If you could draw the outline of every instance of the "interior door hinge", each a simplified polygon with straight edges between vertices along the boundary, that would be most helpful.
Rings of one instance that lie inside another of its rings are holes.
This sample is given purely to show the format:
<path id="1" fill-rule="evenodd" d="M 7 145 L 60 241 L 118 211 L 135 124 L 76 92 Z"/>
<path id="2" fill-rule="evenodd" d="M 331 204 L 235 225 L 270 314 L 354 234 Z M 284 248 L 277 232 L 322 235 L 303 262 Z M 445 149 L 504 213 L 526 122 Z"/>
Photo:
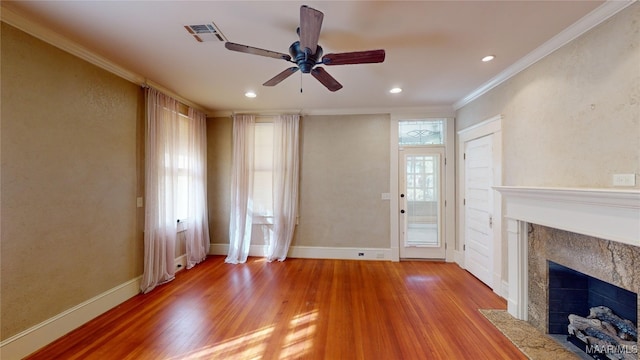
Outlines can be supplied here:
<path id="1" fill-rule="evenodd" d="M 464 244 L 463 247 L 463 251 L 466 251 L 466 244 Z"/>
<path id="2" fill-rule="evenodd" d="M 447 160 L 448 159 L 444 158 L 444 163 L 445 167 L 447 164 Z"/>
<path id="3" fill-rule="evenodd" d="M 466 205 L 466 199 L 463 199 L 463 205 Z"/>
<path id="4" fill-rule="evenodd" d="M 463 153 L 463 160 L 466 160 L 466 153 Z"/>

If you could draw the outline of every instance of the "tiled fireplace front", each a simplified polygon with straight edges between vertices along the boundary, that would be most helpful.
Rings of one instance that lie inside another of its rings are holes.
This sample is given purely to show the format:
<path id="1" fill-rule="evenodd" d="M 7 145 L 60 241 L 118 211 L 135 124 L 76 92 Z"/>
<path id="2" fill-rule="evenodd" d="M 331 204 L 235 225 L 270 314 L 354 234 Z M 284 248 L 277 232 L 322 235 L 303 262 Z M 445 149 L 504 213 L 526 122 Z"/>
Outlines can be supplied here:
<path id="1" fill-rule="evenodd" d="M 632 292 L 638 295 L 640 288 L 640 247 L 602 239 L 538 225 L 530 224 L 528 235 L 528 262 L 529 276 L 528 289 L 529 297 L 528 308 L 529 322 L 543 333 L 547 333 L 549 328 L 549 291 L 548 260 Z M 638 324 L 637 316 L 632 321 Z M 588 314 L 576 314 L 584 317 Z"/>

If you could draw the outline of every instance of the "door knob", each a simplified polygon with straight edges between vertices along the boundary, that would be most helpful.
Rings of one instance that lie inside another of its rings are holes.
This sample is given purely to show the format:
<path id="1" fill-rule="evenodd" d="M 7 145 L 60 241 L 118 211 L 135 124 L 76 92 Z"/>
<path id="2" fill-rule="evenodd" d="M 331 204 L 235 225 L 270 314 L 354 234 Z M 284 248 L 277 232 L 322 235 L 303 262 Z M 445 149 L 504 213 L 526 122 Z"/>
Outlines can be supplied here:
<path id="1" fill-rule="evenodd" d="M 402 198 L 406 196 L 404 194 L 400 194 L 400 198 L 401 196 Z"/>
<path id="2" fill-rule="evenodd" d="M 403 214 L 405 213 L 405 210 L 403 209 L 399 211 Z"/>

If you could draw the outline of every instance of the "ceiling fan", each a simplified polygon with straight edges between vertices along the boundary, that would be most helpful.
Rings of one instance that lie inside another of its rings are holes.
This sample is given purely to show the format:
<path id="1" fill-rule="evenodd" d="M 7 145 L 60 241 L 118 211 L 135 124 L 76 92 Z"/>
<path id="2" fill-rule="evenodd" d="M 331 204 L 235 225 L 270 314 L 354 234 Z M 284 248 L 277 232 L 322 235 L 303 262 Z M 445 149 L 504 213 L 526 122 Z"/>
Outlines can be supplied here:
<path id="1" fill-rule="evenodd" d="M 309 73 L 331 91 L 336 91 L 342 88 L 341 84 L 336 80 L 322 67 L 316 65 L 325 65 L 329 66 L 338 65 L 373 63 L 383 62 L 385 58 L 385 51 L 381 49 L 377 50 L 362 51 L 343 53 L 333 53 L 322 56 L 323 50 L 318 43 L 324 13 L 302 4 L 300 11 L 300 25 L 297 30 L 300 40 L 293 43 L 289 48 L 289 54 L 282 53 L 230 42 L 224 43 L 227 49 L 234 51 L 280 59 L 293 63 L 297 65 L 286 69 L 263 84 L 265 86 L 275 86 L 288 77 L 299 70 L 303 73 Z"/>

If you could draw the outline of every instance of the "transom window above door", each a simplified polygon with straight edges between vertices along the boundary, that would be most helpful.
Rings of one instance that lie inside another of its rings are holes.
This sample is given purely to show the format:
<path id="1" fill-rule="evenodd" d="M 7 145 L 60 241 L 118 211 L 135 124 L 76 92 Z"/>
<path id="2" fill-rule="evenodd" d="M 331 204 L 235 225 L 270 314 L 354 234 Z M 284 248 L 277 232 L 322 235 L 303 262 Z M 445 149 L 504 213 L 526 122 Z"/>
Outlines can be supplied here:
<path id="1" fill-rule="evenodd" d="M 399 121 L 398 136 L 399 134 L 399 145 L 403 146 L 420 145 L 440 145 L 444 144 L 444 125 L 445 119 L 430 119 L 426 120 L 405 120 Z"/>

